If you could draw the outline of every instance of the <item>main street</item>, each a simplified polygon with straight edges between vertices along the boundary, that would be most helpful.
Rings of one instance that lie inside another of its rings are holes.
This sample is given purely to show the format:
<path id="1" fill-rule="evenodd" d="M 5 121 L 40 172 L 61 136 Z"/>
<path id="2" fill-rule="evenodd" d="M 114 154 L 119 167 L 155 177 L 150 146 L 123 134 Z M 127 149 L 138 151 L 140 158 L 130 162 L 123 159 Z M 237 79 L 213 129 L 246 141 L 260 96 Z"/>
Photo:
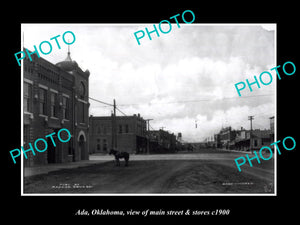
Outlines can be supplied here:
<path id="1" fill-rule="evenodd" d="M 131 155 L 128 168 L 124 166 L 123 160 L 120 167 L 115 166 L 112 156 L 106 155 L 91 155 L 89 160 L 95 163 L 83 167 L 60 170 L 34 176 L 26 177 L 24 181 L 24 193 L 82 193 L 105 194 L 174 194 L 197 193 L 201 194 L 244 193 L 274 193 L 274 160 L 264 161 L 259 164 L 253 162 L 253 168 L 248 165 L 243 165 L 242 172 L 239 172 L 235 164 L 234 159 L 244 155 L 244 153 L 223 151 L 204 151 L 206 152 L 146 155 Z"/>

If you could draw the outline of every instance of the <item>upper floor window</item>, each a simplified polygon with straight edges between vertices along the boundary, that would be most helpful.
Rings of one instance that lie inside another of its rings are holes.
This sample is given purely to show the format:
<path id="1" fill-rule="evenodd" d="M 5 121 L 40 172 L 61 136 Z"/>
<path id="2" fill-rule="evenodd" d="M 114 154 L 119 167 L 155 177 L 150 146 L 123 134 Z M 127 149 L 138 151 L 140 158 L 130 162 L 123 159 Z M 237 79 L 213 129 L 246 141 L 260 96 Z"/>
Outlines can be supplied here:
<path id="1" fill-rule="evenodd" d="M 85 116 L 86 118 L 85 108 L 85 104 L 81 102 L 79 102 L 78 106 L 79 110 L 78 108 L 79 118 L 79 122 L 81 123 L 85 123 L 86 119 Z"/>
<path id="2" fill-rule="evenodd" d="M 86 92 L 84 83 L 82 82 L 80 82 L 79 89 L 79 97 L 80 99 L 84 99 L 85 93 Z"/>
<path id="3" fill-rule="evenodd" d="M 23 108 L 24 112 L 32 112 L 32 84 L 25 82 L 24 83 L 24 87 L 23 104 Z"/>
<path id="4" fill-rule="evenodd" d="M 63 119 L 67 119 L 68 121 L 69 117 L 69 98 L 65 96 L 63 96 L 62 99 L 62 103 L 63 115 Z"/>
<path id="5" fill-rule="evenodd" d="M 105 134 L 106 136 L 107 132 L 107 127 L 105 126 L 103 126 L 103 134 Z"/>
<path id="6" fill-rule="evenodd" d="M 103 143 L 103 151 L 105 151 L 106 153 L 107 149 L 107 140 L 105 139 L 101 140 L 103 141 L 102 145 Z"/>
<path id="7" fill-rule="evenodd" d="M 57 102 L 57 93 L 51 92 L 50 99 L 51 103 L 50 101 L 51 105 L 51 117 L 58 117 Z"/>
<path id="8" fill-rule="evenodd" d="M 43 115 L 47 115 L 47 90 L 46 90 L 42 88 L 40 88 L 39 91 L 39 113 Z"/>

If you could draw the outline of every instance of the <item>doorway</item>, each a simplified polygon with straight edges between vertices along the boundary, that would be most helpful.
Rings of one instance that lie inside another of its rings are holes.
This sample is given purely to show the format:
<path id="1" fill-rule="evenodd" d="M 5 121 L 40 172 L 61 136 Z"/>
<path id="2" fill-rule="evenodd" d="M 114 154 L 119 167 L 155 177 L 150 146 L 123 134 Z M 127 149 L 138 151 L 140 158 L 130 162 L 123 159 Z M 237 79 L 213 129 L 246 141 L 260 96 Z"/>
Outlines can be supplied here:
<path id="1" fill-rule="evenodd" d="M 47 140 L 48 147 L 47 152 L 47 162 L 50 163 L 55 163 L 57 162 L 56 157 L 56 146 L 55 148 L 50 137 L 48 137 Z M 53 136 L 55 135 L 52 136 L 55 143 L 57 143 L 57 136 Z"/>
<path id="2" fill-rule="evenodd" d="M 79 153 L 81 157 L 81 160 L 84 160 L 85 158 L 85 139 L 83 135 L 80 135 L 79 140 Z"/>

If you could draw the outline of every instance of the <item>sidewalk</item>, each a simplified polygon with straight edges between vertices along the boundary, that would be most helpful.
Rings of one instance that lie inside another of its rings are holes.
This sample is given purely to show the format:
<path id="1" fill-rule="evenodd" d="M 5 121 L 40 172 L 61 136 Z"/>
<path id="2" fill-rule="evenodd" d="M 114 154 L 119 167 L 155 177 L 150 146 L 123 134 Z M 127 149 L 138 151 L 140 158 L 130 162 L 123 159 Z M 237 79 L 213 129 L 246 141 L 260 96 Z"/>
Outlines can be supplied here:
<path id="1" fill-rule="evenodd" d="M 227 149 L 223 148 L 220 150 L 224 151 L 233 152 L 242 153 L 249 154 L 250 153 L 251 155 L 251 151 L 236 150 L 232 149 Z"/>
<path id="2" fill-rule="evenodd" d="M 113 160 L 112 159 L 111 157 L 108 161 L 108 159 L 100 160 L 94 161 L 96 160 L 85 160 L 74 162 L 63 163 L 51 164 L 46 165 L 29 167 L 25 167 L 23 171 L 24 177 L 27 177 L 40 174 L 46 174 L 50 172 L 59 170 L 64 169 L 69 169 L 83 167 L 102 163 Z"/>

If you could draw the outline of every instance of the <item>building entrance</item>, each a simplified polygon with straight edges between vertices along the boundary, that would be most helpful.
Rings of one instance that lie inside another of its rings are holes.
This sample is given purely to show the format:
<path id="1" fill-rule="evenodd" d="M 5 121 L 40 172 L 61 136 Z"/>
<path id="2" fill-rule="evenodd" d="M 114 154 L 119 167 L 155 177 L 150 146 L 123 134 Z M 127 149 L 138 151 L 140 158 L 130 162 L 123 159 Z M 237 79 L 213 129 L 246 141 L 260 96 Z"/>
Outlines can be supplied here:
<path id="1" fill-rule="evenodd" d="M 81 157 L 81 160 L 85 159 L 85 140 L 83 135 L 82 134 L 79 138 L 79 153 Z"/>
<path id="2" fill-rule="evenodd" d="M 47 162 L 50 163 L 57 163 L 58 161 L 57 157 L 56 154 L 57 156 L 58 147 L 59 143 L 57 135 L 58 129 L 56 129 L 54 130 L 55 134 L 56 135 L 52 135 L 52 137 L 55 144 L 56 142 L 56 147 L 54 147 L 53 143 L 50 137 L 47 138 L 48 149 L 47 150 Z"/>

